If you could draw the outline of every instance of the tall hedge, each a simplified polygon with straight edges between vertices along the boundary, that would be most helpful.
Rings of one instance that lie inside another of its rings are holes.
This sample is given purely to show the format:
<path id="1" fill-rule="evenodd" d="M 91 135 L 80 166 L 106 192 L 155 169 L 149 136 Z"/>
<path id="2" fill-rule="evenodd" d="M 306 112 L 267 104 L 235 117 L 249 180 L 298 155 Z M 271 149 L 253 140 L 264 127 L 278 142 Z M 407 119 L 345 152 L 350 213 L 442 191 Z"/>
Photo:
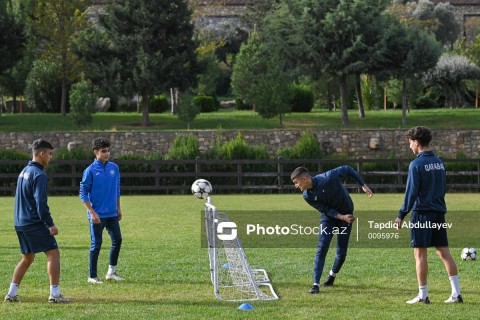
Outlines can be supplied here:
<path id="1" fill-rule="evenodd" d="M 219 109 L 219 105 L 218 101 L 215 101 L 216 97 L 208 96 L 197 96 L 193 98 L 193 104 L 200 108 L 200 112 L 206 113 L 211 112 L 217 111 Z"/>
<path id="2" fill-rule="evenodd" d="M 87 81 L 83 80 L 79 82 L 72 85 L 72 88 L 69 94 L 69 98 L 71 109 L 70 113 L 73 118 L 74 122 L 78 125 L 87 125 L 93 122 L 92 114 L 95 113 L 95 106 L 94 97 L 92 93 L 91 86 Z"/>
<path id="3" fill-rule="evenodd" d="M 163 95 L 153 95 L 149 100 L 149 111 L 153 113 L 161 113 L 169 110 L 170 106 L 169 101 L 167 97 Z"/>
<path id="4" fill-rule="evenodd" d="M 60 112 L 61 90 L 61 82 L 58 76 L 60 73 L 60 65 L 56 63 L 45 60 L 37 60 L 33 62 L 32 70 L 30 72 L 26 81 L 25 95 L 29 105 L 37 112 Z"/>
<path id="5" fill-rule="evenodd" d="M 310 112 L 314 106 L 314 94 L 312 90 L 309 86 L 302 84 L 295 84 L 290 87 L 291 102 L 292 108 L 292 112 Z"/>

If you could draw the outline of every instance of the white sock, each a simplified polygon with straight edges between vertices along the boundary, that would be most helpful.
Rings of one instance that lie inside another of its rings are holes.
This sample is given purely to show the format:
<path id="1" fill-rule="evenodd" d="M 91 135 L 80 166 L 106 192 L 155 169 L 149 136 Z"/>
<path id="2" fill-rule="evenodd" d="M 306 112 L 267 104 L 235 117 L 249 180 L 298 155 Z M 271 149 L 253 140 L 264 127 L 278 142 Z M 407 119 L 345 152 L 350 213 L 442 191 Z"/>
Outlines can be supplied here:
<path id="1" fill-rule="evenodd" d="M 422 286 L 419 286 L 419 295 L 420 299 L 424 300 L 425 299 L 428 297 L 428 286 L 426 285 Z"/>
<path id="2" fill-rule="evenodd" d="M 109 268 L 107 274 L 112 274 L 116 272 L 116 266 L 109 265 Z"/>
<path id="3" fill-rule="evenodd" d="M 330 269 L 329 275 L 333 277 L 335 277 L 337 273 L 335 273 L 331 270 Z"/>
<path id="4" fill-rule="evenodd" d="M 313 285 L 319 286 L 319 284 L 317 283 L 313 283 Z"/>
<path id="5" fill-rule="evenodd" d="M 54 296 L 55 297 L 56 297 L 60 296 L 60 290 L 59 285 L 51 285 L 50 288 L 50 295 Z"/>
<path id="6" fill-rule="evenodd" d="M 459 275 L 454 275 L 456 276 L 449 276 L 450 284 L 451 282 L 452 292 L 452 296 L 454 297 L 458 297 L 460 294 L 461 296 L 459 283 L 458 276 Z"/>
<path id="7" fill-rule="evenodd" d="M 19 285 L 15 283 L 11 283 L 10 286 L 8 293 L 9 296 L 11 297 L 15 297 L 17 295 L 18 291 Z"/>

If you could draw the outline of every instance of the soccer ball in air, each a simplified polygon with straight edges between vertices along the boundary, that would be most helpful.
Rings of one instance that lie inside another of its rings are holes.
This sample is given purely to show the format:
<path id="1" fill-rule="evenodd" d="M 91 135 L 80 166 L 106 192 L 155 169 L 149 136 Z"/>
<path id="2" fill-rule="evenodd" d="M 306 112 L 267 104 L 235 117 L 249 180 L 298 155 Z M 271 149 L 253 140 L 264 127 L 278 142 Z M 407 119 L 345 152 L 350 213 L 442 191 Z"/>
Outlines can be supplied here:
<path id="1" fill-rule="evenodd" d="M 464 260 L 476 260 L 477 256 L 477 252 L 475 248 L 467 247 L 463 249 L 461 253 L 461 258 Z"/>
<path id="2" fill-rule="evenodd" d="M 207 199 L 209 195 L 212 191 L 213 190 L 212 186 L 209 181 L 208 181 L 204 179 L 198 179 L 193 183 L 191 187 L 192 193 L 194 196 L 200 199 Z"/>

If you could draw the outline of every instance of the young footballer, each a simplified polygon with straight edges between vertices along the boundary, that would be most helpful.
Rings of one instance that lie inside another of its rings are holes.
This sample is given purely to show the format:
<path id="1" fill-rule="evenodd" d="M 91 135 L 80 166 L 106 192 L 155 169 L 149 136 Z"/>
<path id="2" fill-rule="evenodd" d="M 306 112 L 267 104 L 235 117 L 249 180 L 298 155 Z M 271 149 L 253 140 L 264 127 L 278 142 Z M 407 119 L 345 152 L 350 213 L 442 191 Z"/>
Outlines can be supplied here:
<path id="1" fill-rule="evenodd" d="M 102 138 L 97 138 L 92 141 L 93 151 L 95 155 L 95 159 L 91 165 L 84 170 L 79 193 L 80 198 L 87 210 L 87 215 L 89 220 L 91 241 L 89 260 L 89 275 L 87 283 L 100 284 L 104 283 L 98 278 L 97 269 L 97 265 L 103 237 L 103 230 L 106 228 L 111 239 L 111 243 L 109 259 L 109 267 L 105 279 L 107 280 L 120 281 L 125 280 L 116 273 L 116 269 L 122 242 L 122 236 L 119 222 L 122 218 L 122 213 L 120 205 L 120 173 L 117 165 L 109 161 L 110 153 L 110 143 L 108 139 Z"/>
<path id="2" fill-rule="evenodd" d="M 445 202 L 446 174 L 443 162 L 430 150 L 429 145 L 432 139 L 431 131 L 425 127 L 419 126 L 409 130 L 406 135 L 408 139 L 410 148 L 417 158 L 409 164 L 409 169 L 404 200 L 395 222 L 396 227 L 401 228 L 405 217 L 410 211 L 412 212 L 410 220 L 412 226 L 419 226 L 411 228 L 411 244 L 414 249 L 414 255 L 416 263 L 416 270 L 419 292 L 416 297 L 406 302 L 408 304 L 422 303 L 429 304 L 427 280 L 428 274 L 427 247 L 435 247 L 436 252 L 443 262 L 449 277 L 452 289 L 450 297 L 444 303 L 463 303 L 458 278 L 457 266 L 449 251 L 446 226 L 439 229 L 429 227 L 433 224 L 440 225 L 445 224 L 445 215 L 447 211 Z"/>
<path id="3" fill-rule="evenodd" d="M 32 159 L 19 175 L 16 188 L 14 212 L 14 225 L 19 241 L 22 258 L 15 268 L 9 290 L 4 299 L 5 302 L 19 302 L 18 289 L 25 274 L 33 262 L 37 252 L 44 252 L 47 258 L 47 271 L 50 282 L 50 295 L 47 302 L 58 303 L 70 302 L 60 292 L 59 282 L 60 278 L 60 255 L 57 243 L 54 236 L 58 234 L 58 230 L 53 221 L 47 201 L 48 178 L 43 170 L 49 163 L 53 155 L 53 147 L 49 142 L 42 139 L 38 139 L 32 143 Z"/>
<path id="4" fill-rule="evenodd" d="M 300 166 L 294 170 L 291 175 L 291 179 L 297 189 L 303 192 L 303 196 L 306 202 L 321 213 L 320 230 L 318 238 L 318 245 L 314 260 L 313 281 L 313 286 L 308 292 L 314 294 L 319 293 L 319 284 L 329 246 L 334 234 L 334 230 L 341 230 L 337 235 L 337 240 L 336 257 L 332 268 L 323 286 L 333 286 L 336 275 L 340 270 L 346 258 L 352 224 L 356 219 L 353 213 L 354 209 L 354 204 L 347 190 L 343 184 L 343 180 L 347 178 L 352 178 L 362 189 L 366 193 L 368 197 L 372 197 L 373 193 L 364 182 L 362 177 L 351 167 L 345 165 L 312 177 L 306 168 Z"/>

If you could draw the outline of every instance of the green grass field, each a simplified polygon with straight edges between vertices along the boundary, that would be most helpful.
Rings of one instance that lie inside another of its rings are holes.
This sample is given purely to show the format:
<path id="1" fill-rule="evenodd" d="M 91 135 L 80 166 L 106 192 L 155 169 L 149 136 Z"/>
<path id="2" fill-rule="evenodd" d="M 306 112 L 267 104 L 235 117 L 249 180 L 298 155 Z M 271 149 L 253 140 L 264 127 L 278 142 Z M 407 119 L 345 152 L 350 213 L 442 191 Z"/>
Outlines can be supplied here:
<path id="1" fill-rule="evenodd" d="M 246 311 L 236 310 L 241 303 L 216 301 L 210 279 L 207 249 L 200 246 L 202 201 L 190 196 L 124 196 L 122 202 L 124 217 L 121 224 L 124 240 L 117 272 L 128 280 L 121 283 L 87 284 L 89 235 L 86 215 L 78 197 L 50 197 L 49 204 L 59 231 L 57 238 L 62 254 L 61 292 L 74 301 L 69 305 L 48 305 L 48 281 L 45 256 L 40 254 L 26 275 L 19 291 L 21 302 L 16 304 L 2 303 L 0 309 L 0 319 L 272 319 L 480 319 L 480 261 L 460 261 L 460 248 L 450 248 L 459 266 L 461 288 L 465 303 L 461 305 L 446 305 L 442 302 L 450 295 L 450 285 L 441 261 L 430 251 L 430 268 L 429 289 L 432 305 L 408 305 L 404 302 L 417 294 L 413 252 L 407 239 L 401 248 L 351 248 L 347 260 L 333 288 L 322 289 L 318 296 L 306 293 L 311 284 L 313 257 L 317 239 L 312 239 L 311 246 L 303 248 L 245 248 L 251 266 L 267 269 L 280 301 L 250 302 L 256 310 Z M 310 210 L 299 194 L 291 195 L 215 195 L 211 198 L 220 210 L 290 210 L 293 216 L 299 210 Z M 12 225 L 13 197 L 1 199 L 0 218 L 2 244 L 0 248 L 1 287 L 6 295 L 14 267 L 20 257 L 17 238 Z M 478 214 L 480 207 L 480 194 L 448 194 L 447 201 L 450 210 L 467 211 L 477 215 L 466 221 L 456 221 L 467 225 L 464 238 L 472 241 L 466 245 L 480 248 L 478 233 Z M 356 210 L 367 217 L 369 211 L 384 211 L 387 220 L 393 220 L 404 196 L 398 194 L 376 194 L 371 200 L 360 194 L 353 194 Z M 106 272 L 109 241 L 107 234 L 99 261 L 99 272 Z M 328 255 L 326 270 L 331 266 L 334 254 L 333 249 Z M 453 212 L 446 221 L 455 221 Z"/>
<path id="2" fill-rule="evenodd" d="M 362 119 L 358 117 L 358 110 L 349 110 L 350 125 L 346 127 L 342 125 L 340 110 L 330 112 L 324 109 L 320 110 L 316 109 L 309 113 L 289 113 L 284 116 L 284 129 L 317 129 L 328 130 L 351 129 L 399 129 L 422 125 L 435 129 L 477 129 L 480 116 L 480 111 L 472 108 L 464 109 L 444 109 L 412 110 L 407 114 L 407 125 L 402 125 L 402 110 L 385 110 L 366 111 L 366 117 Z M 188 127 L 175 116 L 168 113 L 150 114 L 150 126 L 146 128 L 141 127 L 142 117 L 141 113 L 98 113 L 93 115 L 93 123 L 87 126 L 78 126 L 74 124 L 73 118 L 69 116 L 63 117 L 59 114 L 34 113 L 14 114 L 4 113 L 0 118 L 0 131 L 7 132 L 16 132 L 25 131 L 29 132 L 42 131 L 93 131 L 184 130 Z M 232 130 L 251 130 L 280 128 L 278 117 L 263 119 L 257 113 L 250 111 L 222 110 L 223 111 L 199 114 L 189 127 L 194 130 L 217 129 L 220 125 L 223 129 Z"/>

